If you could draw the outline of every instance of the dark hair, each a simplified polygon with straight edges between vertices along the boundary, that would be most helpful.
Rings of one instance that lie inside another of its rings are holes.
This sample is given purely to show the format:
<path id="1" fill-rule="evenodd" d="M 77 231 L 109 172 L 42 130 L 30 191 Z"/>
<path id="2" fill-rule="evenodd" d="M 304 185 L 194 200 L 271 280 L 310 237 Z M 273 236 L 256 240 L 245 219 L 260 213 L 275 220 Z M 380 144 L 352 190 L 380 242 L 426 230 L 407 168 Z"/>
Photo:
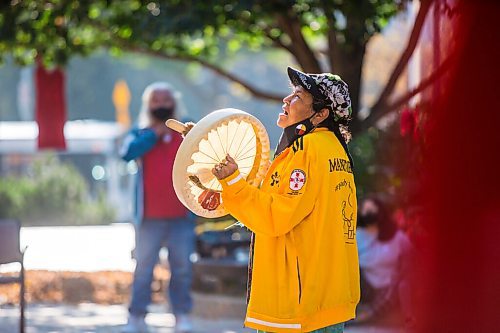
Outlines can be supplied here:
<path id="1" fill-rule="evenodd" d="M 343 147 L 349 159 L 351 166 L 352 170 L 354 170 L 354 166 L 352 158 L 347 146 L 348 138 L 350 138 L 350 132 L 348 131 L 348 127 L 349 121 L 344 119 L 340 119 L 336 121 L 334 117 L 334 113 L 330 106 L 328 106 L 326 102 L 313 97 L 313 105 L 312 105 L 314 112 L 318 112 L 325 108 L 329 110 L 329 113 L 326 119 L 324 119 L 320 124 L 319 122 L 318 127 L 325 127 L 334 133 Z M 341 126 L 348 132 L 346 133 L 341 133 Z"/>
<path id="2" fill-rule="evenodd" d="M 329 109 L 329 116 L 318 125 L 320 127 L 326 127 L 330 129 L 337 128 L 342 135 L 346 144 L 351 139 L 351 134 L 348 128 L 350 121 L 350 119 L 341 118 L 336 120 L 335 121 L 334 112 L 328 101 L 323 100 L 313 97 L 312 106 L 314 112 L 318 112 L 324 109 Z"/>

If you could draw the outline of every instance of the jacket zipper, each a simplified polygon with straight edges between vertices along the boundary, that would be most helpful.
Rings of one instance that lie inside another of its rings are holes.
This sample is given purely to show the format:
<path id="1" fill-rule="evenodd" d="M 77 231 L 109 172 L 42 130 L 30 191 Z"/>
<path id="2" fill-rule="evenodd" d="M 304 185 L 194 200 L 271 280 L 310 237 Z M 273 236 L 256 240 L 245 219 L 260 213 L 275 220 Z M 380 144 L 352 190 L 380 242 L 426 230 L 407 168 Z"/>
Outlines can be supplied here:
<path id="1" fill-rule="evenodd" d="M 246 301 L 247 305 L 249 304 L 251 291 L 251 286 L 253 271 L 253 267 L 254 249 L 255 239 L 255 235 L 252 231 L 251 238 L 251 240 L 249 250 L 249 260 L 247 278 L 247 290 Z"/>
<path id="2" fill-rule="evenodd" d="M 296 257 L 297 265 L 298 285 L 299 283 L 299 305 L 301 301 L 302 288 L 301 290 L 301 283 L 300 270 L 298 257 Z"/>

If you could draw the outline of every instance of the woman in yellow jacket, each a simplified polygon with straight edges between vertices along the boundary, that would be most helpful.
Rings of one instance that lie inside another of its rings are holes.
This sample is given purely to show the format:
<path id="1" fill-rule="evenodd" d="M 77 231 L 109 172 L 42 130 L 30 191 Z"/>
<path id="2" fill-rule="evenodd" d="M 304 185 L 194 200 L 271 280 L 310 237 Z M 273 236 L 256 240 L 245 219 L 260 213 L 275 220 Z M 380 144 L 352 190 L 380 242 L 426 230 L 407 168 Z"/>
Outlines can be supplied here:
<path id="1" fill-rule="evenodd" d="M 279 114 L 277 125 L 284 129 L 273 161 L 260 189 L 250 186 L 241 176 L 234 160 L 229 156 L 212 170 L 223 186 L 222 199 L 229 212 L 255 234 L 250 265 L 251 279 L 245 326 L 266 332 L 342 332 L 345 322 L 355 317 L 355 309 L 359 299 L 359 274 L 356 239 L 356 190 L 353 175 L 352 160 L 348 152 L 346 143 L 349 134 L 346 126 L 351 114 L 351 104 L 347 86 L 338 76 L 327 73 L 321 74 L 306 74 L 289 67 L 288 74 L 293 86 L 293 92 L 283 100 L 283 112 Z"/>

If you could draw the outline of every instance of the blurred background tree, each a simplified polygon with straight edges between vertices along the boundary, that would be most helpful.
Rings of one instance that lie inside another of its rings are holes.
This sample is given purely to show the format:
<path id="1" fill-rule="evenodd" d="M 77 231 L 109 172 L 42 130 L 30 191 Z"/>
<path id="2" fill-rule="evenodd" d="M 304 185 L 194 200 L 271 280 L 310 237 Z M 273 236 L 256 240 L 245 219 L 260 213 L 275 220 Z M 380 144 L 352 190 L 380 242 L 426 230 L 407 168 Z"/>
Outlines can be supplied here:
<path id="1" fill-rule="evenodd" d="M 219 75 L 237 83 L 249 91 L 255 97 L 277 101 L 281 100 L 282 94 L 269 91 L 260 87 L 258 82 L 247 82 L 224 67 L 224 62 L 242 48 L 257 52 L 265 48 L 276 48 L 288 52 L 301 68 L 307 72 L 331 71 L 340 74 L 349 85 L 353 102 L 353 116 L 352 129 L 355 134 L 364 131 L 388 112 L 394 109 L 390 102 L 390 96 L 415 46 L 423 20 L 431 2 L 423 0 L 407 47 L 402 54 L 380 96 L 364 119 L 359 118 L 362 69 L 367 42 L 386 25 L 391 17 L 402 11 L 409 0 L 395 0 L 349 1 L 299 0 L 193 1 L 165 0 L 161 1 L 115 0 L 81 1 L 13 0 L 0 5 L 0 58 L 10 53 L 20 65 L 32 64 L 38 57 L 46 66 L 65 65 L 73 55 L 89 55 L 103 46 L 116 55 L 126 52 L 137 52 L 164 58 L 198 63 L 212 70 Z"/>
<path id="2" fill-rule="evenodd" d="M 147 71 L 157 74 L 154 79 L 171 79 L 184 91 L 191 117 L 196 118 L 217 107 L 235 106 L 252 112 L 267 124 L 275 123 L 274 115 L 264 101 L 279 103 L 285 94 L 279 88 L 285 78 L 275 74 L 292 62 L 308 73 L 330 71 L 340 74 L 349 84 L 353 102 L 353 120 L 351 124 L 354 139 L 350 145 L 355 162 L 359 194 L 389 189 L 394 193 L 400 188 L 405 169 L 397 165 L 399 153 L 409 150 L 393 141 L 400 139 L 397 112 L 418 89 L 401 95 L 393 94 L 398 80 L 402 75 L 417 43 L 423 23 L 432 1 L 422 0 L 409 31 L 398 31 L 398 43 L 386 43 L 385 48 L 390 50 L 390 58 L 370 48 L 369 42 L 377 40 L 378 34 L 398 13 L 404 12 L 410 0 L 372 0 L 368 1 L 322 0 L 231 0 L 183 1 L 99 0 L 95 1 L 59 0 L 14 0 L 0 4 L 0 61 L 13 59 L 21 66 L 32 65 L 38 58 L 46 66 L 68 66 L 68 75 L 74 78 L 69 91 L 69 119 L 91 118 L 112 120 L 112 106 L 108 96 L 118 70 L 129 82 L 133 96 L 139 96 L 148 78 Z M 227 85 L 201 77 L 200 67 L 208 69 L 231 84 Z M 2 97 L 14 90 L 6 78 Z M 279 137 L 278 129 L 268 126 L 272 141 Z M 98 89 L 89 89 L 89 85 L 94 77 L 99 77 Z M 108 58 L 102 50 L 114 56 L 124 55 L 121 62 Z M 373 126 L 391 112 L 384 126 Z M 132 99 L 132 109 L 139 109 L 139 99 Z M 0 112 L 10 112 L 13 108 L 6 105 Z M 366 55 L 373 59 L 367 68 Z M 249 93 L 244 102 L 241 91 Z M 80 58 L 93 55 L 88 62 Z M 258 66 L 264 62 L 275 66 Z M 174 61 L 189 63 L 189 67 Z M 5 97 L 0 103 L 9 104 Z"/>

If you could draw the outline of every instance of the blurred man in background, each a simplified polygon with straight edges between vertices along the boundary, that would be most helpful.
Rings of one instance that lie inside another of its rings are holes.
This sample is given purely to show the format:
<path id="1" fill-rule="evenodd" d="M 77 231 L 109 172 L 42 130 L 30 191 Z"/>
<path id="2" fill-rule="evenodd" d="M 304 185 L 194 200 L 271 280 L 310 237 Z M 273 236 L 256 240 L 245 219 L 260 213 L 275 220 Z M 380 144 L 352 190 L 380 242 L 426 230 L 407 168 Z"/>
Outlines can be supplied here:
<path id="1" fill-rule="evenodd" d="M 194 251 L 195 236 L 194 231 L 194 222 L 187 210 L 177 198 L 172 184 L 172 170 L 175 156 L 182 139 L 178 133 L 172 131 L 165 126 L 165 120 L 179 116 L 180 102 L 179 94 L 166 82 L 157 82 L 148 86 L 143 93 L 142 106 L 138 128 L 132 129 L 125 139 L 120 153 L 125 161 L 137 160 L 139 169 L 137 181 L 135 206 L 136 210 L 136 262 L 128 322 L 122 331 L 127 333 L 146 332 L 147 328 L 145 321 L 148 306 L 151 301 L 151 285 L 154 267 L 158 260 L 159 251 L 163 245 L 167 246 L 171 276 L 169 288 L 170 303 L 176 319 L 176 331 L 181 332 L 191 332 L 192 326 L 189 316 L 192 306 L 190 291 L 192 279 L 192 265 L 189 257 Z"/>

